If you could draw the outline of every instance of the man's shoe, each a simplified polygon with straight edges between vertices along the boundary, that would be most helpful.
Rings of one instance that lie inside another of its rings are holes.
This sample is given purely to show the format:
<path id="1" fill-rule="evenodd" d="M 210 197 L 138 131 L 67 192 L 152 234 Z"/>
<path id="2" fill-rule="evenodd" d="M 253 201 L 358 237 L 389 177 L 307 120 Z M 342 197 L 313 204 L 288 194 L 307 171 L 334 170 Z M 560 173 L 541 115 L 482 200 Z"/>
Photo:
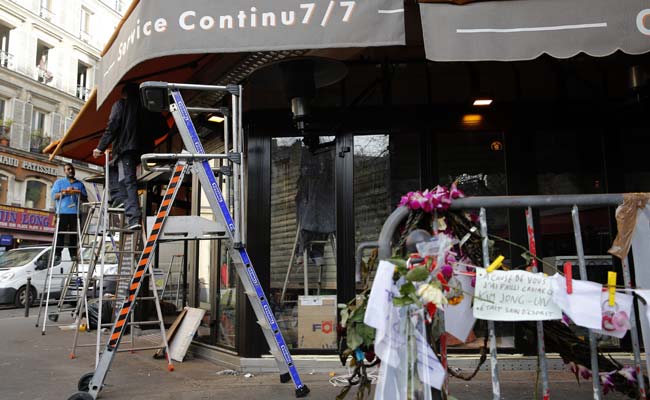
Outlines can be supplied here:
<path id="1" fill-rule="evenodd" d="M 125 229 L 133 231 L 137 231 L 142 229 L 142 225 L 140 223 L 136 222 L 136 223 L 131 224 Z"/>

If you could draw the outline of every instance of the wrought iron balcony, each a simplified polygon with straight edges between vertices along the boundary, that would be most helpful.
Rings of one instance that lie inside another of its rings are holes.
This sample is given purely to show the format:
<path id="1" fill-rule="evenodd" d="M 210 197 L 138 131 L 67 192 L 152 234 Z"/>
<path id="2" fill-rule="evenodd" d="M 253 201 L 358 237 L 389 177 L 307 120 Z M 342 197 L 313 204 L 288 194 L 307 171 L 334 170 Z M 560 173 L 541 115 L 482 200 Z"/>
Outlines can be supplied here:
<path id="1" fill-rule="evenodd" d="M 82 85 L 78 85 L 77 88 L 77 97 L 83 100 L 87 100 L 90 94 L 90 89 Z"/>
<path id="2" fill-rule="evenodd" d="M 53 79 L 53 74 L 44 67 L 40 66 L 36 66 L 37 76 L 37 80 L 42 83 L 46 84 L 50 83 Z"/>

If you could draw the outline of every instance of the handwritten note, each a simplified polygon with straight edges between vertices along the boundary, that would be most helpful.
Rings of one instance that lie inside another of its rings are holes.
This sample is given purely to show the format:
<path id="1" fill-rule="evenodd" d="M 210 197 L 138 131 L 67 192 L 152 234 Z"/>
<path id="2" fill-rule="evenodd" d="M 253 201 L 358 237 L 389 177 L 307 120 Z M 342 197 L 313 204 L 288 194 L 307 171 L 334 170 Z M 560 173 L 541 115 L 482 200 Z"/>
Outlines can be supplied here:
<path id="1" fill-rule="evenodd" d="M 473 312 L 475 318 L 479 319 L 499 321 L 529 321 L 561 319 L 561 310 L 552 300 L 552 289 L 550 280 L 541 273 L 535 274 L 524 271 L 495 271 L 488 274 L 484 268 L 477 268 L 475 295 Z"/>

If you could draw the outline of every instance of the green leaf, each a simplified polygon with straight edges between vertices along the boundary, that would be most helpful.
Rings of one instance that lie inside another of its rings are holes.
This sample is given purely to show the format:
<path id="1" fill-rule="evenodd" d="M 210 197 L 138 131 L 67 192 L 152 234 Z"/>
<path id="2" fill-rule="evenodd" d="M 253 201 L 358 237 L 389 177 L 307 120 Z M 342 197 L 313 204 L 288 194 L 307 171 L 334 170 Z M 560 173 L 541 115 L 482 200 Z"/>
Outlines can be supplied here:
<path id="1" fill-rule="evenodd" d="M 362 338 L 364 344 L 368 346 L 372 345 L 374 343 L 375 335 L 375 329 L 363 323 L 355 325 L 355 329 L 356 333 Z"/>
<path id="2" fill-rule="evenodd" d="M 356 349 L 357 348 L 363 343 L 363 339 L 357 332 L 355 328 L 357 327 L 355 327 L 351 326 L 347 328 L 347 333 L 346 338 L 348 347 L 352 349 Z"/>
<path id="3" fill-rule="evenodd" d="M 427 267 L 425 266 L 420 266 L 413 269 L 407 273 L 406 278 L 408 281 L 413 282 L 417 282 L 424 281 L 429 275 L 429 271 Z"/>
<path id="4" fill-rule="evenodd" d="M 412 293 L 416 293 L 416 289 L 412 282 L 407 282 L 401 286 L 399 291 L 402 296 L 407 296 Z"/>
<path id="5" fill-rule="evenodd" d="M 393 297 L 393 305 L 397 307 L 402 307 L 407 305 L 414 304 L 414 300 L 408 297 Z"/>
<path id="6" fill-rule="evenodd" d="M 357 309 L 350 315 L 349 320 L 349 321 L 354 322 L 360 322 L 364 320 L 365 313 L 365 309 Z"/>

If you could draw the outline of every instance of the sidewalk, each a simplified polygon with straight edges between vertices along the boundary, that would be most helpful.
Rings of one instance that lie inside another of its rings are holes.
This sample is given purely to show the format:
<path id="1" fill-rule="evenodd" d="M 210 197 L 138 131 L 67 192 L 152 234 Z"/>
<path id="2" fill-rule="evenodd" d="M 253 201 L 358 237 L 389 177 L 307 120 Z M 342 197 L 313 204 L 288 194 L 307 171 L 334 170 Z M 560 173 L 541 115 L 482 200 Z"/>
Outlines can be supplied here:
<path id="1" fill-rule="evenodd" d="M 176 363 L 174 373 L 166 371 L 166 361 L 152 359 L 153 350 L 136 353 L 118 353 L 101 395 L 102 399 L 110 400 L 171 399 L 187 400 L 202 399 L 259 399 L 270 400 L 295 398 L 292 383 L 280 384 L 278 374 L 257 374 L 249 378 L 243 376 L 216 375 L 225 368 L 200 359 L 193 358 L 183 363 Z M 78 379 L 83 373 L 94 371 L 94 348 L 85 348 L 78 350 L 78 358 L 71 360 L 68 355 L 72 340 L 72 333 L 62 331 L 57 328 L 48 328 L 46 336 L 41 336 L 40 329 L 34 328 L 38 308 L 32 308 L 29 319 L 23 317 L 24 309 L 0 309 L 0 346 L 2 357 L 0 361 L 0 398 L 7 400 L 23 399 L 66 399 L 75 392 Z M 501 371 L 502 399 L 507 400 L 534 399 L 535 374 L 528 371 Z M 550 372 L 552 399 L 592 400 L 591 382 L 583 382 L 578 386 L 572 374 L 564 372 Z M 465 382 L 451 378 L 451 393 L 460 400 L 470 399 L 493 400 L 489 374 L 481 372 L 472 382 Z M 311 390 L 308 399 L 318 400 L 323 399 L 334 400 L 341 389 L 330 385 L 328 374 L 300 371 L 303 380 Z M 609 394 L 603 398 L 610 400 L 626 399 L 617 394 Z M 356 394 L 356 388 L 352 388 L 346 399 L 353 400 Z"/>

